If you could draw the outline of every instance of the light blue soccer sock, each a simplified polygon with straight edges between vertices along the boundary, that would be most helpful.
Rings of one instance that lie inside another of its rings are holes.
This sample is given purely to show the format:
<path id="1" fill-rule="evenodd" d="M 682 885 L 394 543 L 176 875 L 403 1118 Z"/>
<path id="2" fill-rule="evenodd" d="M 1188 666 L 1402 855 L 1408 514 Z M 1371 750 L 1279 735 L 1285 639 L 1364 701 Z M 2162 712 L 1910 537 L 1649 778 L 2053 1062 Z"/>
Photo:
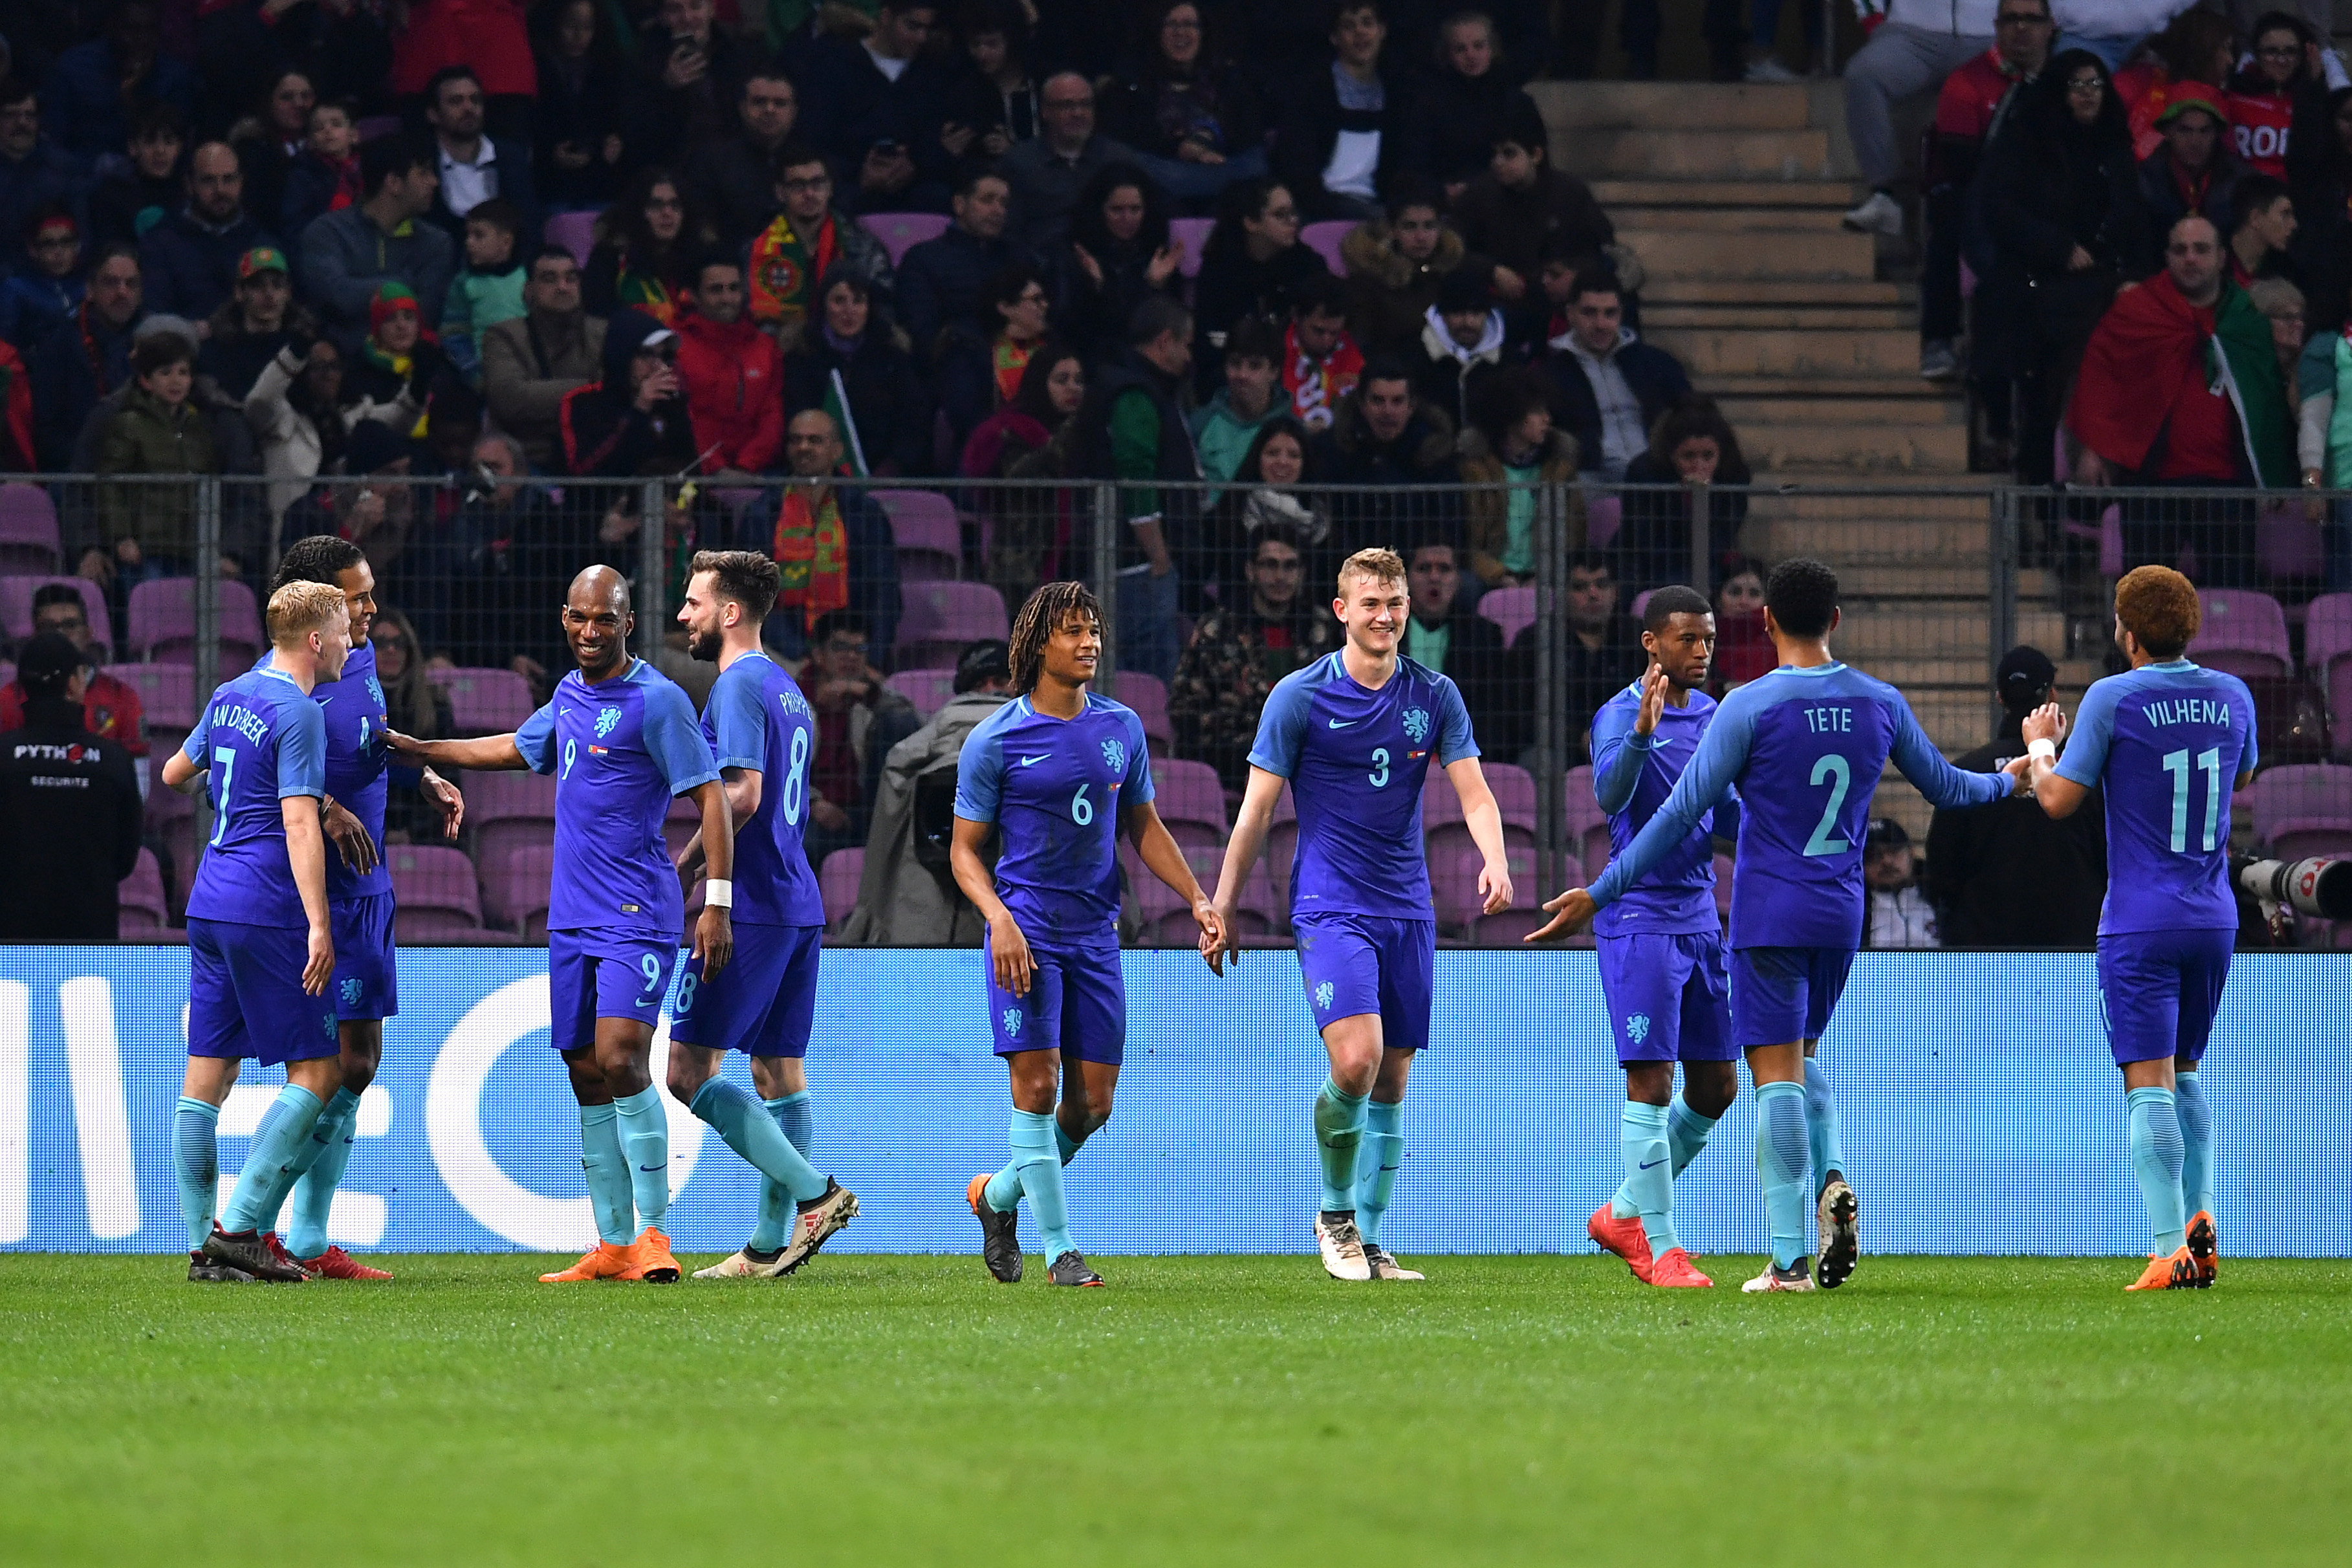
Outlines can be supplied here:
<path id="1" fill-rule="evenodd" d="M 1020 1155 L 1016 1152 L 1013 1160 L 992 1177 L 983 1191 L 983 1200 L 989 1207 L 1000 1213 L 1009 1212 L 1016 1207 L 1024 1193 Z M 1074 1140 L 1061 1125 L 1057 1116 L 1051 1116 L 1059 1164 L 1066 1167 L 1083 1146 L 1083 1141 Z"/>
<path id="2" fill-rule="evenodd" d="M 1358 1159 L 1365 1123 L 1368 1096 L 1348 1096 L 1328 1078 L 1315 1101 L 1314 1121 L 1321 1173 L 1320 1209 L 1326 1213 L 1345 1213 L 1353 1208 Z"/>
<path id="3" fill-rule="evenodd" d="M 2177 1073 L 2175 1096 L 2177 1118 L 2180 1128 L 2183 1149 L 2181 1184 L 2184 1215 L 2212 1214 L 2214 1199 L 2211 1113 L 2195 1070 Z"/>
<path id="4" fill-rule="evenodd" d="M 328 1246 L 327 1230 L 333 1195 L 351 1158 L 360 1096 L 346 1089 L 339 1089 L 318 1117 L 293 1193 L 293 1205 L 286 1245 L 297 1258 L 307 1259 L 323 1255 Z"/>
<path id="5" fill-rule="evenodd" d="M 814 1130 L 813 1102 L 810 1091 L 804 1089 L 779 1099 L 764 1100 L 761 1102 L 780 1129 L 803 1159 L 813 1163 Z"/>
<path id="6" fill-rule="evenodd" d="M 1667 1131 L 1668 1108 L 1629 1100 L 1621 1112 L 1621 1151 L 1626 1175 L 1620 1194 L 1631 1199 L 1640 1217 L 1654 1258 L 1678 1247 L 1672 1215 L 1673 1173 Z"/>
<path id="7" fill-rule="evenodd" d="M 1367 1104 L 1352 1198 L 1360 1233 L 1366 1247 L 1381 1247 L 1381 1227 L 1391 1199 L 1402 1161 L 1402 1138 L 1401 1132 L 1402 1103 L 1373 1100 Z"/>
<path id="8" fill-rule="evenodd" d="M 2153 1086 L 2127 1091 L 2130 1162 L 2152 1226 L 2155 1257 L 2168 1257 L 2185 1245 L 2182 1181 L 2184 1150 L 2175 1091 Z"/>
<path id="9" fill-rule="evenodd" d="M 272 1196 L 281 1192 L 281 1177 L 290 1184 L 289 1169 L 305 1149 L 314 1124 L 322 1108 L 322 1101 L 309 1089 L 289 1082 L 280 1090 L 256 1130 L 247 1158 L 227 1209 L 220 1222 L 225 1231 L 236 1234 L 256 1230 L 274 1217 L 274 1210 L 267 1206 Z"/>
<path id="10" fill-rule="evenodd" d="M 1667 1109 L 1666 1128 L 1673 1174 L 1676 1179 L 1706 1146 L 1718 1119 L 1703 1116 L 1689 1108 L 1682 1095 L 1677 1092 Z"/>
<path id="11" fill-rule="evenodd" d="M 743 1089 L 716 1075 L 706 1081 L 689 1104 L 693 1113 L 717 1130 L 728 1145 L 771 1180 L 782 1184 L 796 1204 L 823 1196 L 828 1186 L 826 1178 L 811 1166 L 772 1118 Z"/>
<path id="12" fill-rule="evenodd" d="M 779 1250 L 788 1237 L 796 1214 L 796 1203 L 791 1192 L 779 1181 L 763 1177 L 757 1217 L 747 1248 L 764 1254 Z M 803 1089 L 783 1097 L 761 1100 L 766 1112 L 805 1161 L 813 1155 L 813 1109 L 809 1090 Z"/>
<path id="13" fill-rule="evenodd" d="M 1832 1081 L 1815 1057 L 1804 1057 L 1803 1102 L 1815 1195 L 1832 1172 L 1844 1174 L 1837 1105 Z"/>
<path id="14" fill-rule="evenodd" d="M 659 1229 L 665 1218 L 669 1201 L 666 1113 L 656 1088 L 650 1086 L 634 1094 L 616 1098 L 613 1102 L 640 1226 Z"/>
<path id="15" fill-rule="evenodd" d="M 1764 1084 L 1757 1089 L 1757 1167 L 1763 1192 L 1775 1266 L 1785 1269 L 1796 1264 L 1805 1252 L 1805 1211 L 1808 1201 L 1806 1180 L 1809 1145 L 1804 1088 L 1784 1081 Z"/>
<path id="16" fill-rule="evenodd" d="M 1055 1121 L 1055 1131 L 1058 1158 L 1061 1164 L 1066 1167 L 1070 1163 L 1078 1151 L 1083 1147 L 1084 1140 L 1074 1139 L 1062 1125 L 1057 1115 Z"/>
<path id="17" fill-rule="evenodd" d="M 217 1194 L 216 1128 L 220 1108 L 199 1099 L 184 1096 L 178 1100 L 173 1127 L 173 1166 L 191 1250 L 200 1249 L 211 1231 Z"/>
<path id="18" fill-rule="evenodd" d="M 1021 1192 L 1026 1196 L 1042 1237 L 1045 1254 L 1049 1262 L 1066 1251 L 1076 1250 L 1070 1235 L 1057 1142 L 1054 1136 L 1053 1113 L 1031 1113 L 1016 1110 L 1012 1113 L 1009 1136 Z"/>
<path id="19" fill-rule="evenodd" d="M 583 1170 L 600 1240 L 619 1247 L 632 1243 L 635 1233 L 627 1158 L 623 1147 L 615 1106 L 609 1103 L 580 1106 Z"/>

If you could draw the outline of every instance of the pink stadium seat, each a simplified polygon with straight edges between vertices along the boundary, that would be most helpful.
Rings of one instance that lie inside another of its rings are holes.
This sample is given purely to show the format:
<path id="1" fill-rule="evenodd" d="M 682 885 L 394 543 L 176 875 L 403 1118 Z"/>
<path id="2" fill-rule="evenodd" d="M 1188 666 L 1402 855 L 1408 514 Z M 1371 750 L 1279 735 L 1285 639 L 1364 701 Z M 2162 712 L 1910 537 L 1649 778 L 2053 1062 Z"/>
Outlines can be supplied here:
<path id="1" fill-rule="evenodd" d="M 21 483 L 0 484 L 0 574 L 47 574 L 59 572 L 62 556 L 57 513 L 48 494 L 35 485 Z"/>
<path id="2" fill-rule="evenodd" d="M 113 647 L 113 630 L 102 587 L 81 578 L 55 575 L 0 575 L 0 633 L 12 641 L 20 641 L 33 635 L 32 600 L 37 591 L 54 583 L 70 585 L 79 593 L 93 632 L 101 646 Z"/>
<path id="3" fill-rule="evenodd" d="M 2294 662 L 2284 613 L 2279 602 L 2269 595 L 2248 590 L 2201 590 L 2202 625 L 2189 649 L 2189 657 L 2200 665 L 2250 679 L 2284 678 L 2294 674 Z"/>
<path id="4" fill-rule="evenodd" d="M 1594 795 L 1592 770 L 1587 765 L 1570 769 L 1564 774 L 1562 826 L 1567 842 L 1587 878 L 1598 875 L 1612 853 L 1606 816 Z"/>
<path id="5" fill-rule="evenodd" d="M 1214 769 L 1201 762 L 1170 759 L 1152 763 L 1156 809 L 1174 838 L 1181 847 L 1222 847 L 1230 834 L 1223 785 Z"/>
<path id="6" fill-rule="evenodd" d="M 1301 242 L 1322 257 L 1334 276 L 1345 279 L 1348 273 L 1342 252 L 1342 243 L 1360 225 L 1354 220 L 1332 220 L 1306 225 L 1299 233 Z"/>
<path id="7" fill-rule="evenodd" d="M 156 730 L 169 727 L 184 733 L 193 728 L 198 710 L 192 665 L 112 664 L 104 667 L 105 672 L 138 690 L 152 742 Z M 153 754 L 159 758 L 165 754 L 158 746 Z M 225 679 L 232 672 L 223 670 Z M 148 802 L 151 813 L 155 803 Z"/>
<path id="8" fill-rule="evenodd" d="M 1530 586 L 1490 590 L 1480 597 L 1477 604 L 1478 613 L 1500 628 L 1505 645 L 1510 644 L 1519 632 L 1534 621 L 1537 612 L 1537 590 Z"/>
<path id="9" fill-rule="evenodd" d="M 1188 280 L 1196 278 L 1201 268 L 1209 237 L 1214 226 L 1214 219 L 1179 217 L 1170 220 L 1170 237 L 1182 248 L 1182 258 L 1179 269 L 1181 276 Z"/>
<path id="10" fill-rule="evenodd" d="M 1602 549 L 1621 531 L 1622 525 L 1622 500 L 1615 494 L 1589 499 L 1587 511 L 1587 543 L 1589 548 Z"/>
<path id="11" fill-rule="evenodd" d="M 835 849 L 824 858 L 819 875 L 821 893 L 828 930 L 838 930 L 842 922 L 856 908 L 859 886 L 862 879 L 864 851 L 861 847 Z"/>
<path id="12" fill-rule="evenodd" d="M 159 862 L 151 849 L 141 847 L 131 874 L 119 885 L 118 936 L 128 937 L 161 931 L 169 922 L 168 903 Z"/>
<path id="13" fill-rule="evenodd" d="M 965 647 L 976 640 L 1007 637 L 1009 624 L 1003 597 L 996 588 L 984 584 L 944 581 L 902 583 L 902 612 L 894 655 L 898 668 L 951 668 Z"/>
<path id="14" fill-rule="evenodd" d="M 2267 580 L 2319 579 L 2325 573 L 2324 535 L 2320 525 L 2305 520 L 2299 502 L 2284 507 L 2265 506 L 2256 521 L 2256 552 L 2260 573 Z"/>
<path id="15" fill-rule="evenodd" d="M 581 267 L 586 268 L 593 247 L 596 215 L 592 212 L 572 212 L 551 215 L 543 225 L 542 237 L 547 244 L 562 247 L 572 255 Z"/>
<path id="16" fill-rule="evenodd" d="M 950 499 L 930 491 L 905 489 L 878 489 L 868 492 L 890 520 L 902 581 L 952 580 L 961 575 L 961 523 Z"/>
<path id="17" fill-rule="evenodd" d="M 554 861 L 554 851 L 551 840 L 517 845 L 495 858 L 485 859 L 478 864 L 482 907 L 488 917 L 509 930 L 524 931 L 534 917 L 538 920 L 538 934 L 543 935 Z"/>
<path id="18" fill-rule="evenodd" d="M 429 678 L 450 697 L 454 731 L 460 736 L 499 735 L 516 730 L 530 717 L 536 707 L 528 680 L 510 669 L 488 668 L 457 668 L 428 670 Z"/>
<path id="19" fill-rule="evenodd" d="M 1526 902 L 1530 889 L 1518 889 L 1522 903 L 1493 916 L 1477 916 L 1469 925 L 1469 939 L 1476 947 L 1518 949 L 1526 946 L 1525 938 L 1548 921 L 1551 918 L 1534 904 Z"/>
<path id="20" fill-rule="evenodd" d="M 1172 723 L 1169 711 L 1167 688 L 1158 678 L 1145 672 L 1121 670 L 1115 674 L 1112 697 L 1136 712 L 1142 724 L 1152 757 L 1164 760 L 1172 751 L 1173 739 Z"/>
<path id="21" fill-rule="evenodd" d="M 395 932 L 398 942 L 427 940 L 452 931 L 474 931 L 482 925 L 482 913 L 473 863 L 460 851 L 444 847 L 397 845 L 388 847 L 384 857 L 394 882 L 395 900 Z"/>
<path id="22" fill-rule="evenodd" d="M 1433 834 L 1440 828 L 1463 826 L 1465 819 L 1461 801 L 1450 779 L 1438 768 L 1432 766 L 1426 774 L 1422 805 L 1423 835 Z"/>
<path id="23" fill-rule="evenodd" d="M 2285 824 L 2352 820 L 2352 768 L 2332 763 L 2277 766 L 2263 770 L 2233 801 L 2233 811 L 2240 801 L 2246 805 L 2258 842 L 2267 843 Z"/>
<path id="24" fill-rule="evenodd" d="M 889 676 L 884 684 L 912 702 L 919 715 L 927 721 L 951 699 L 954 676 L 952 669 L 905 669 Z"/>
<path id="25" fill-rule="evenodd" d="M 1538 797 L 1536 782 L 1528 771 L 1510 763 L 1485 763 L 1482 770 L 1507 827 L 1518 827 L 1531 836 L 1537 831 Z M 1432 769 L 1432 776 L 1440 776 L 1437 769 Z"/>
<path id="26" fill-rule="evenodd" d="M 866 215 L 858 220 L 861 226 L 883 243 L 893 268 L 900 264 L 907 251 L 916 245 L 937 237 L 945 232 L 950 221 L 946 216 L 924 213 L 878 213 Z"/>
<path id="27" fill-rule="evenodd" d="M 2312 857 L 2340 858 L 2352 858 L 2352 804 L 2330 818 L 2284 818 L 2273 824 L 2266 842 L 2267 851 L 2277 858 L 2291 862 Z"/>
<path id="28" fill-rule="evenodd" d="M 2305 618 L 2305 672 L 2320 685 L 2335 711 L 2343 717 L 2340 727 L 2352 735 L 2352 592 L 2323 595 L 2310 601 Z"/>
<path id="29" fill-rule="evenodd" d="M 1465 835 L 1429 842 L 1429 870 L 1436 922 L 1442 933 L 1466 935 L 1473 921 L 1480 917 L 1482 903 L 1477 886 L 1485 859 Z M 1510 846 L 1507 859 L 1517 900 L 1531 903 L 1535 882 L 1535 853 L 1532 844 Z"/>
<path id="30" fill-rule="evenodd" d="M 556 784 L 553 777 L 519 770 L 465 773 L 460 784 L 466 797 L 467 823 L 473 834 L 475 858 L 488 870 L 519 847 L 552 843 Z"/>
<path id="31" fill-rule="evenodd" d="M 194 663 L 196 629 L 195 578 L 163 578 L 140 584 L 131 590 L 127 607 L 128 650 L 134 658 L 152 662 Z M 253 590 L 239 580 L 222 580 L 218 584 L 219 666 L 223 679 L 249 668 L 267 647 Z"/>

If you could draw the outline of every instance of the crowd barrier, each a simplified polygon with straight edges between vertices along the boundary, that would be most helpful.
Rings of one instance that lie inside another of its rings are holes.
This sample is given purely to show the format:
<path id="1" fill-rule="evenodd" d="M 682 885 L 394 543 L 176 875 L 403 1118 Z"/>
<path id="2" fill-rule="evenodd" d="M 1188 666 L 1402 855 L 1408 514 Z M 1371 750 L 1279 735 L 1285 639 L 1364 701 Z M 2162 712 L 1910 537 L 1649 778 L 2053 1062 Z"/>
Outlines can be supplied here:
<path id="1" fill-rule="evenodd" d="M 1863 1196 L 1865 1247 L 1879 1252 L 2076 1255 L 2144 1252 L 2146 1222 L 2126 1164 L 2123 1099 L 2097 1025 L 2089 955 L 1864 953 L 1824 1048 L 1842 1103 L 1848 1167 Z M 1184 953 L 1128 952 L 1130 1035 L 1115 1118 L 1069 1168 L 1076 1233 L 1092 1253 L 1305 1252 L 1318 1191 L 1309 1107 L 1325 1069 L 1290 952 L 1255 952 L 1222 982 Z M 549 1038 L 544 949 L 404 950 L 382 1075 L 366 1098 L 330 1236 L 351 1247 L 406 1251 L 581 1250 L 593 1240 L 572 1102 Z M 1440 952 L 1433 1047 L 1413 1073 L 1402 1173 L 1386 1238 L 1401 1253 L 1584 1251 L 1584 1218 L 1618 1184 L 1621 1091 L 1591 953 Z M 183 947 L 0 948 L 0 1247 L 19 1250 L 167 1252 L 185 1245 L 171 1163 L 171 1126 L 182 1073 L 188 965 Z M 990 1055 L 977 952 L 845 950 L 826 955 L 808 1072 L 816 1100 L 816 1162 L 860 1194 L 862 1215 L 834 1247 L 880 1252 L 976 1251 L 963 1184 L 1005 1159 L 1005 1075 Z M 2352 1068 L 2340 1046 L 2352 954 L 2250 954 L 2235 963 L 2205 1081 L 2216 1122 L 2219 1221 L 2231 1255 L 2352 1256 L 2352 1142 L 2343 1135 Z M 724 1251 L 743 1242 L 757 1202 L 754 1173 L 706 1128 L 671 1102 L 672 1237 L 682 1251 Z M 1696 1255 L 1764 1248 L 1748 1100 L 1743 1096 L 1675 1191 L 1680 1234 Z M 218 1126 L 225 1191 L 279 1075 L 253 1070 L 235 1092 Z"/>

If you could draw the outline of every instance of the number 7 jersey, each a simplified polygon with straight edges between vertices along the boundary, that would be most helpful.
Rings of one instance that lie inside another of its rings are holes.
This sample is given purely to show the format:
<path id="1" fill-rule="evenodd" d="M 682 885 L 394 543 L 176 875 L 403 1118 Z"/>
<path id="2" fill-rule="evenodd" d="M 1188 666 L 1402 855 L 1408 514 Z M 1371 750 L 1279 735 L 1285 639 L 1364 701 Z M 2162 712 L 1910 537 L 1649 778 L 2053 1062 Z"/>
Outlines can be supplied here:
<path id="1" fill-rule="evenodd" d="M 797 927 L 824 925 L 821 890 L 803 847 L 815 722 L 810 705 L 793 679 L 761 650 L 741 655 L 719 676 L 705 707 L 701 728 L 719 767 L 755 770 L 762 774 L 760 805 L 748 819 L 735 823 L 734 922 Z"/>

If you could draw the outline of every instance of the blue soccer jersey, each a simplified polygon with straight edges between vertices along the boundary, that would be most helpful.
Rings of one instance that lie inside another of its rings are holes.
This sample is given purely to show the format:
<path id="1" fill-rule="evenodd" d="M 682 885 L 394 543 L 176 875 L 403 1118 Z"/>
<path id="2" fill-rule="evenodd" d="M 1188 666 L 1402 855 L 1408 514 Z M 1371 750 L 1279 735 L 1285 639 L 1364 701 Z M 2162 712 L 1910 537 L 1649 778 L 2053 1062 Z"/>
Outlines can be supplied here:
<path id="1" fill-rule="evenodd" d="M 550 930 L 622 930 L 663 933 L 674 943 L 684 924 L 683 898 L 661 828 L 671 799 L 719 776 L 689 699 L 682 690 L 642 660 L 632 658 L 621 675 L 591 686 L 576 669 L 562 679 L 550 703 L 533 714 L 514 735 L 518 750 L 529 767 L 557 778 L 555 856 L 548 924 Z"/>
<path id="2" fill-rule="evenodd" d="M 217 689 L 183 747 L 188 760 L 209 770 L 209 792 L 215 813 L 214 830 L 203 852 L 186 909 L 191 918 L 255 925 L 302 928 L 309 924 L 292 873 L 280 802 L 293 796 L 322 797 L 326 792 L 326 723 L 324 714 L 289 674 L 274 668 L 257 668 Z"/>
<path id="3" fill-rule="evenodd" d="M 749 819 L 734 824 L 734 921 L 782 926 L 822 926 L 825 921 L 819 886 L 802 843 L 808 812 L 809 772 L 816 738 L 813 711 L 795 680 L 762 651 L 740 656 L 719 675 L 707 701 L 700 728 L 719 768 L 758 770 L 762 775 L 760 805 Z"/>
<path id="4" fill-rule="evenodd" d="M 2238 779 L 2257 768 L 2253 700 L 2242 679 L 2182 659 L 2149 665 L 2096 681 L 2085 691 L 2057 772 L 2062 778 L 2105 793 L 2109 874 L 2100 928 L 2102 935 L 2186 930 L 2235 930 L 2239 918 L 2228 875 L 2231 798 Z"/>
<path id="5" fill-rule="evenodd" d="M 1116 942 L 1121 900 L 1117 843 L 1120 810 L 1154 798 L 1144 729 L 1135 712 L 1115 701 L 1089 692 L 1077 717 L 1066 721 L 1038 711 L 1026 695 L 1003 705 L 973 729 L 959 757 L 955 815 L 965 820 L 997 825 L 1002 845 L 995 888 L 1027 939 L 1055 943 Z"/>
<path id="6" fill-rule="evenodd" d="M 1479 753 L 1459 690 L 1450 679 L 1401 656 L 1390 679 L 1375 691 L 1353 679 L 1337 650 L 1280 680 L 1266 700 L 1249 760 L 1251 765 L 1288 780 L 1300 830 L 1290 887 L 1293 916 L 1339 911 L 1394 919 L 1432 920 L 1433 908 L 1423 842 L 1422 794 L 1432 758 L 1442 767 Z"/>
<path id="7" fill-rule="evenodd" d="M 1612 858 L 1623 856 L 1643 827 L 1657 813 L 1691 762 L 1717 709 L 1705 692 L 1690 690 L 1685 707 L 1664 706 L 1653 734 L 1645 737 L 1633 732 L 1642 700 L 1642 684 L 1638 679 L 1601 705 L 1591 725 L 1594 790 L 1599 805 L 1608 814 Z M 1716 906 L 1712 841 L 1717 811 L 1711 802 L 1689 834 L 1635 885 L 1595 918 L 1596 936 L 1716 933 L 1721 927 Z"/>
<path id="8" fill-rule="evenodd" d="M 372 644 L 362 642 L 352 649 L 338 680 L 316 684 L 310 698 L 323 711 L 326 727 L 326 794 L 362 822 L 378 850 L 374 864 L 367 872 L 355 871 L 331 846 L 327 858 L 327 893 L 331 905 L 392 892 L 391 877 L 383 855 L 390 753 L 382 737 L 388 723 L 388 711 Z M 264 667 L 275 657 L 264 655 Z"/>
<path id="9" fill-rule="evenodd" d="M 1589 890 L 1604 910 L 1680 848 L 1727 789 L 1736 785 L 1742 806 L 1729 931 L 1732 947 L 1859 949 L 1864 911 L 1863 849 L 1874 791 L 1888 758 L 1934 806 L 1956 808 L 1988 804 L 2013 792 L 2007 775 L 1958 772 L 1930 743 L 1902 696 L 1890 686 L 1837 662 L 1812 668 L 1782 667 L 1731 693 L 1719 704 L 1696 754 L 1655 816 Z"/>

